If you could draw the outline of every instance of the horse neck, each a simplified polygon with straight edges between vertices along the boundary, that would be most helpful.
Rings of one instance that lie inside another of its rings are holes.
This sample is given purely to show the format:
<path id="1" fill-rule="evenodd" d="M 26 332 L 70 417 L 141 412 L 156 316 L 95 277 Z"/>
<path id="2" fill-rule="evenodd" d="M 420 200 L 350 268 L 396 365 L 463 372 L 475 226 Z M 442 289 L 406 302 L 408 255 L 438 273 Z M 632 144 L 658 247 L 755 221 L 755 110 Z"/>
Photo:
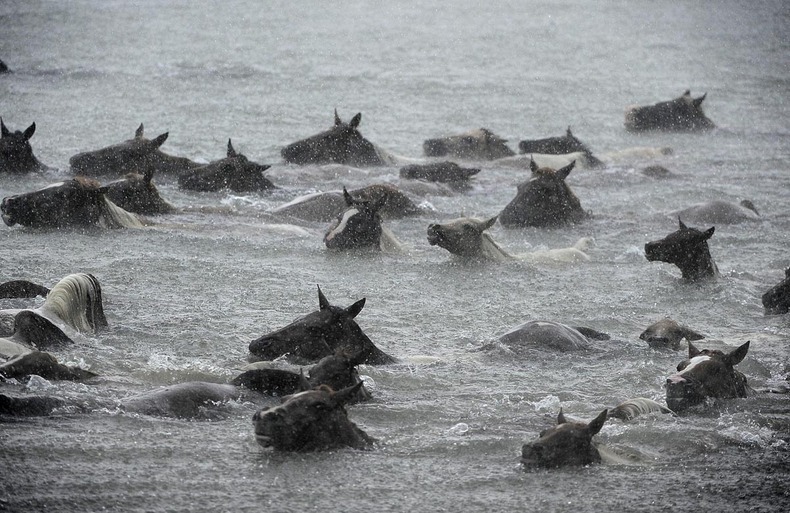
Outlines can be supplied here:
<path id="1" fill-rule="evenodd" d="M 89 304 L 88 299 L 90 295 L 93 301 L 97 300 L 93 285 L 87 277 L 80 275 L 73 275 L 63 279 L 55 285 L 49 293 L 40 309 L 46 318 L 53 320 L 45 313 L 50 313 L 67 325 L 80 332 L 94 333 L 98 327 L 92 325 L 87 315 Z"/>
<path id="2" fill-rule="evenodd" d="M 102 211 L 99 222 L 100 226 L 104 228 L 143 228 L 143 224 L 138 216 L 119 207 L 102 195 Z"/>
<path id="3" fill-rule="evenodd" d="M 481 239 L 480 254 L 484 259 L 499 261 L 511 259 L 513 257 L 498 245 L 488 233 L 481 233 Z"/>
<path id="4" fill-rule="evenodd" d="M 719 273 L 716 265 L 711 256 L 708 245 L 705 241 L 704 243 L 688 252 L 689 258 L 679 266 L 681 270 L 683 278 L 691 281 L 714 277 Z"/>

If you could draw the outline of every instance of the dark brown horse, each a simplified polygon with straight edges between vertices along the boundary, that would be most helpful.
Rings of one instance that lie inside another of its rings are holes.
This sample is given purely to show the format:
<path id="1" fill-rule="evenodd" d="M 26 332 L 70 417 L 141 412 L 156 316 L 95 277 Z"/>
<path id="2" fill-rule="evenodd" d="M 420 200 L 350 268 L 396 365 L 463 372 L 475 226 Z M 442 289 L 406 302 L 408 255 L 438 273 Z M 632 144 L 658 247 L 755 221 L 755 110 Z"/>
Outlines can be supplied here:
<path id="1" fill-rule="evenodd" d="M 29 142 L 36 130 L 36 124 L 32 123 L 24 132 L 18 130 L 14 132 L 9 130 L 0 117 L 0 174 L 6 173 L 11 174 L 22 174 L 47 170 L 49 168 L 43 164 L 34 156 L 32 148 Z"/>
<path id="2" fill-rule="evenodd" d="M 173 213 L 176 209 L 161 196 L 156 186 L 152 181 L 154 173 L 153 169 L 149 169 L 144 174 L 132 173 L 127 174 L 125 178 L 106 184 L 103 188 L 108 199 L 126 211 L 142 215 L 157 215 Z"/>
<path id="3" fill-rule="evenodd" d="M 604 164 L 592 154 L 591 150 L 581 141 L 572 134 L 570 127 L 568 127 L 564 136 L 546 138 L 531 140 L 523 140 L 519 142 L 519 153 L 524 154 L 550 154 L 557 155 L 581 152 L 585 154 L 588 165 L 592 168 L 599 168 L 604 167 Z"/>
<path id="4" fill-rule="evenodd" d="M 505 207 L 499 215 L 499 223 L 506 227 L 557 227 L 579 222 L 588 215 L 582 208 L 579 200 L 567 184 L 566 179 L 575 165 L 575 161 L 564 167 L 557 170 L 549 168 L 539 168 L 535 162 L 531 159 L 530 166 L 532 174 L 529 180 L 518 185 L 516 197 Z"/>
<path id="5" fill-rule="evenodd" d="M 526 469 L 541 468 L 549 468 L 569 466 L 582 466 L 601 462 L 601 457 L 597 448 L 592 439 L 601 429 L 607 419 L 608 410 L 603 410 L 598 416 L 589 423 L 575 422 L 568 422 L 561 409 L 555 426 L 541 432 L 538 439 L 522 446 L 522 453 L 521 462 Z"/>
<path id="6" fill-rule="evenodd" d="M 790 312 L 790 267 L 785 272 L 785 278 L 776 285 L 772 287 L 761 296 L 762 303 L 767 314 L 784 314 Z"/>
<path id="7" fill-rule="evenodd" d="M 676 265 L 680 270 L 684 279 L 690 281 L 696 281 L 715 278 L 718 274 L 718 269 L 710 253 L 707 241 L 711 238 L 716 228 L 712 227 L 704 231 L 688 227 L 681 221 L 679 221 L 679 229 L 662 239 L 645 244 L 645 254 L 648 261 L 660 261 Z"/>
<path id="8" fill-rule="evenodd" d="M 348 123 L 343 122 L 335 110 L 334 126 L 328 130 L 291 144 L 281 150 L 281 154 L 286 162 L 301 165 L 343 164 L 358 167 L 380 166 L 393 163 L 391 158 L 363 136 L 358 129 L 361 122 L 361 113 L 356 114 Z"/>
<path id="9" fill-rule="evenodd" d="M 625 126 L 628 131 L 637 132 L 654 130 L 673 131 L 701 131 L 713 129 L 715 125 L 704 113 L 701 106 L 707 94 L 692 99 L 689 89 L 682 95 L 675 99 L 646 106 L 634 106 L 627 108 L 625 116 Z"/>
<path id="10" fill-rule="evenodd" d="M 353 398 L 362 384 L 359 384 L 336 391 L 326 386 L 289 396 L 281 405 L 263 409 L 255 413 L 253 417 L 254 431 L 256 440 L 262 447 L 271 447 L 276 450 L 299 452 L 321 451 L 348 447 L 356 449 L 369 449 L 375 441 L 350 420 L 344 406 Z"/>
<path id="11" fill-rule="evenodd" d="M 134 138 L 126 141 L 97 150 L 80 153 L 71 157 L 69 162 L 73 173 L 86 176 L 97 176 L 102 175 L 119 177 L 131 172 L 144 174 L 149 171 L 153 171 L 160 175 L 176 175 L 187 170 L 195 168 L 201 165 L 186 158 L 172 156 L 163 152 L 159 149 L 168 137 L 168 133 L 164 133 L 152 139 L 144 138 L 144 128 L 142 123 L 136 131 Z"/>
<path id="12" fill-rule="evenodd" d="M 487 161 L 516 155 L 507 145 L 507 141 L 485 128 L 480 128 L 466 133 L 425 140 L 423 144 L 424 154 L 429 157 L 448 157 L 469 160 L 476 160 Z"/>
<path id="13" fill-rule="evenodd" d="M 227 148 L 227 154 L 225 158 L 210 163 L 181 173 L 178 178 L 179 186 L 183 189 L 206 192 L 226 189 L 240 193 L 270 190 L 275 188 L 274 184 L 264 176 L 264 172 L 271 167 L 250 161 L 246 156 L 236 151 L 229 138 Z"/>
<path id="14" fill-rule="evenodd" d="M 391 236 L 382 228 L 382 219 L 379 213 L 386 201 L 386 196 L 380 196 L 377 200 L 372 202 L 353 198 L 344 187 L 343 193 L 346 204 L 346 210 L 341 213 L 327 230 L 323 239 L 327 248 L 337 250 L 366 249 L 374 249 L 378 250 L 385 249 L 393 243 L 398 244 L 394 240 L 390 241 L 382 240 Z"/>
<path id="15" fill-rule="evenodd" d="M 743 360 L 749 349 L 750 342 L 745 343 L 727 354 L 719 350 L 698 349 L 689 341 L 689 348 L 688 359 L 680 363 L 677 368 L 678 372 L 666 379 L 666 401 L 669 408 L 677 412 L 687 409 L 692 406 L 703 403 L 709 398 L 714 399 L 743 398 L 750 392 L 746 377 L 733 367 Z"/>

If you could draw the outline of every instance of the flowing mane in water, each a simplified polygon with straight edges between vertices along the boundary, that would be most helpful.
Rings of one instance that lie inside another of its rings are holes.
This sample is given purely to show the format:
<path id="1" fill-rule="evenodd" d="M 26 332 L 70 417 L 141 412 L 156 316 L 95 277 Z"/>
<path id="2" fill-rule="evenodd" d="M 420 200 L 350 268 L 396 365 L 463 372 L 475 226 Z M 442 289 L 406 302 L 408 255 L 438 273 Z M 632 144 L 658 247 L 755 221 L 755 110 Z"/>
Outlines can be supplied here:
<path id="1" fill-rule="evenodd" d="M 44 303 L 38 310 L 43 314 L 52 314 L 79 332 L 94 333 L 107 326 L 107 321 L 103 311 L 101 287 L 94 275 L 83 273 L 69 275 L 60 280 L 49 292 Z"/>

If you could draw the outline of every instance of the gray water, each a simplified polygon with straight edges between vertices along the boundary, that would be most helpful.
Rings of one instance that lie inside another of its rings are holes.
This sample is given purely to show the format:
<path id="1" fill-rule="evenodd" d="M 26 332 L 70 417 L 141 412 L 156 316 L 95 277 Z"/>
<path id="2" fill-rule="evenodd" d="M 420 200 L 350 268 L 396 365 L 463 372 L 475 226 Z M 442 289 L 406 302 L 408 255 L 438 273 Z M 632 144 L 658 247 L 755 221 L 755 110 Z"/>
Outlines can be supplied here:
<path id="1" fill-rule="evenodd" d="M 678 418 L 651 415 L 628 423 L 609 420 L 596 438 L 620 460 L 582 469 L 524 472 L 519 465 L 521 445 L 552 424 L 561 406 L 570 417 L 587 420 L 630 396 L 663 400 L 663 383 L 684 354 L 650 350 L 637 336 L 646 326 L 667 315 L 707 335 L 701 347 L 733 348 L 750 339 L 750 353 L 740 367 L 755 389 L 778 388 L 788 376 L 788 316 L 765 316 L 759 298 L 789 267 L 790 7 L 784 2 L 687 1 L 399 2 L 158 2 L 5 0 L 0 6 L 0 56 L 15 72 L 0 78 L 0 116 L 13 131 L 37 122 L 32 147 L 53 172 L 23 177 L 0 176 L 0 196 L 28 191 L 69 176 L 69 156 L 129 139 L 142 121 L 149 137 L 169 131 L 165 151 L 205 162 L 223 157 L 228 139 L 252 160 L 273 165 L 269 176 L 281 189 L 269 194 L 183 193 L 172 179 L 157 178 L 163 197 L 189 211 L 158 219 L 147 229 L 81 233 L 0 229 L 0 280 L 25 278 L 50 286 L 72 272 L 91 272 L 101 281 L 110 330 L 57 355 L 61 361 L 90 368 L 102 378 L 87 384 L 33 381 L 24 392 L 116 400 L 163 385 L 190 380 L 227 381 L 247 362 L 247 342 L 317 308 L 316 283 L 335 305 L 368 299 L 357 321 L 374 342 L 403 363 L 362 369 L 376 400 L 349 408 L 350 417 L 379 441 L 374 450 L 299 455 L 275 453 L 257 446 L 252 433 L 253 404 L 231 404 L 214 420 L 185 421 L 130 414 L 111 408 L 0 424 L 0 508 L 12 511 L 614 511 L 787 511 L 790 417 L 786 396 L 765 394 Z M 555 230 L 492 228 L 492 235 L 511 253 L 568 246 L 584 235 L 596 238 L 590 262 L 573 265 L 461 263 L 425 240 L 427 224 L 461 215 L 493 216 L 511 199 L 527 172 L 486 163 L 469 192 L 449 194 L 400 182 L 397 168 L 297 167 L 282 165 L 280 147 L 331 126 L 335 107 L 345 120 L 362 111 L 362 133 L 399 156 L 420 157 L 422 140 L 485 126 L 510 141 L 561 134 L 567 127 L 611 163 L 605 170 L 574 169 L 568 181 L 592 217 L 579 225 Z M 278 219 L 266 211 L 304 193 L 383 182 L 399 184 L 428 213 L 387 224 L 406 249 L 396 254 L 336 254 L 325 251 L 321 238 L 326 225 Z M 717 227 L 710 248 L 722 274 L 714 283 L 684 284 L 676 267 L 644 259 L 643 245 L 677 229 L 672 212 L 704 199 L 754 200 L 763 222 Z M 474 350 L 531 318 L 595 327 L 613 336 L 585 354 L 479 352 Z M 707 92 L 706 113 L 720 128 L 705 134 L 628 134 L 622 127 L 624 107 L 671 99 L 689 88 L 695 96 Z M 667 146 L 674 155 L 614 158 L 630 148 Z M 676 175 L 667 181 L 646 177 L 641 168 L 661 163 Z M 0 307 L 36 306 L 32 301 L 10 301 Z"/>

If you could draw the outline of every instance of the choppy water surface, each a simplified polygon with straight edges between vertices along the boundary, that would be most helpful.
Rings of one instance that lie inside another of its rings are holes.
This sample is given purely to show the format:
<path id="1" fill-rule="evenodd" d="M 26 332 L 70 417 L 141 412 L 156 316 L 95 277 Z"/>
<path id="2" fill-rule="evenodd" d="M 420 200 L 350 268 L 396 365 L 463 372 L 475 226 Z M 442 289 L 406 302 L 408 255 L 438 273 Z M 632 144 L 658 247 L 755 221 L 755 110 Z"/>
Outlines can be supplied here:
<path id="1" fill-rule="evenodd" d="M 272 194 L 187 193 L 165 178 L 157 179 L 163 195 L 176 205 L 222 207 L 172 215 L 143 230 L 80 233 L 0 229 L 0 280 L 23 278 L 50 285 L 71 272 L 92 272 L 102 283 L 110 330 L 58 356 L 61 360 L 88 367 L 103 376 L 91 384 L 32 383 L 30 392 L 118 399 L 168 383 L 195 380 L 227 381 L 247 361 L 247 342 L 316 308 L 316 283 L 336 305 L 368 298 L 358 322 L 375 343 L 404 363 L 383 367 L 363 367 L 376 400 L 349 408 L 352 419 L 381 441 L 375 450 L 305 455 L 276 454 L 255 445 L 249 404 L 231 404 L 218 420 L 193 422 L 127 414 L 113 409 L 0 424 L 0 507 L 16 511 L 252 511 L 346 510 L 351 511 L 540 511 L 787 510 L 789 415 L 786 396 L 768 395 L 734 402 L 708 414 L 608 422 L 597 438 L 624 461 L 575 470 L 522 472 L 518 460 L 522 444 L 553 423 L 558 409 L 585 421 L 629 396 L 663 400 L 663 382 L 683 355 L 653 351 L 637 338 L 647 325 L 667 315 L 709 336 L 700 346 L 733 348 L 751 339 L 751 352 L 740 366 L 755 388 L 777 387 L 788 376 L 788 316 L 764 316 L 759 296 L 783 277 L 788 258 L 790 9 L 782 1 L 753 3 L 645 2 L 389 2 L 382 6 L 363 2 L 37 2 L 12 0 L 0 4 L 0 56 L 15 72 L 0 78 L 0 116 L 13 131 L 37 122 L 33 145 L 40 159 L 58 171 L 24 178 L 0 176 L 1 196 L 32 190 L 67 176 L 70 155 L 129 139 L 142 121 L 149 136 L 170 132 L 164 150 L 205 162 L 223 157 L 228 137 L 250 159 L 274 165 L 268 175 L 281 188 Z M 428 223 L 464 215 L 493 216 L 511 199 L 527 172 L 487 163 L 468 192 L 447 195 L 399 182 L 398 169 L 302 168 L 282 165 L 280 147 L 330 126 L 335 107 L 346 120 L 361 110 L 364 135 L 401 156 L 420 157 L 422 140 L 484 126 L 511 141 L 561 134 L 568 126 L 598 154 L 615 157 L 627 148 L 671 146 L 673 156 L 614 159 L 605 170 L 575 170 L 568 180 L 593 218 L 579 225 L 557 230 L 491 230 L 496 239 L 512 253 L 571 245 L 582 235 L 596 238 L 591 262 L 575 265 L 463 264 L 426 241 Z M 401 254 L 330 254 L 322 246 L 323 225 L 277 219 L 266 211 L 307 192 L 380 182 L 399 183 L 427 214 L 387 224 L 406 247 Z M 677 228 L 672 212 L 704 199 L 753 199 L 765 220 L 758 224 L 718 226 L 710 246 L 723 276 L 713 284 L 685 285 L 672 265 L 646 262 L 642 247 Z M 483 343 L 532 318 L 593 327 L 614 337 L 587 354 L 476 352 Z M 622 127 L 624 106 L 673 98 L 689 87 L 695 95 L 707 92 L 706 113 L 720 128 L 708 134 L 627 134 Z M 673 170 L 674 178 L 658 181 L 639 172 L 654 162 Z M 36 304 L 17 300 L 2 307 Z"/>

